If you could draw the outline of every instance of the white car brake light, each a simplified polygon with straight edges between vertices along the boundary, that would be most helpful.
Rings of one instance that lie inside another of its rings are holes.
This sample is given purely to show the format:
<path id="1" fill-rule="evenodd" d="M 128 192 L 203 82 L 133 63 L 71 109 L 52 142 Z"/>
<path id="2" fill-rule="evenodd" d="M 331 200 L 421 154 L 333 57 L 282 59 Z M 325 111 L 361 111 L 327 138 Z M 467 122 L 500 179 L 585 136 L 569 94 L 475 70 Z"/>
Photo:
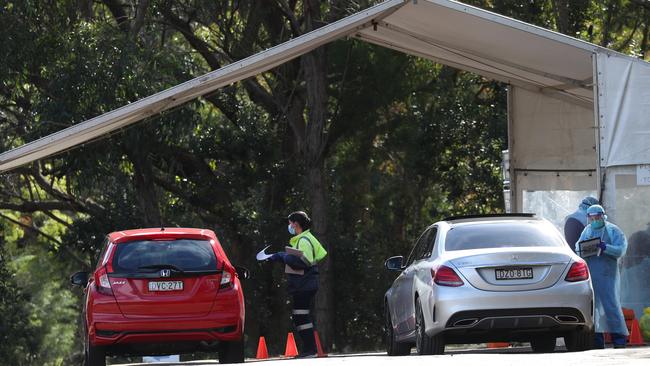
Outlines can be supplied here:
<path id="1" fill-rule="evenodd" d="M 456 273 L 452 268 L 442 265 L 435 269 L 431 269 L 432 278 L 435 283 L 442 286 L 457 287 L 462 286 L 464 283 L 460 277 Z"/>
<path id="2" fill-rule="evenodd" d="M 584 262 L 575 262 L 571 265 L 570 269 L 565 278 L 566 281 L 571 282 L 583 281 L 589 279 L 589 272 L 587 264 Z"/>

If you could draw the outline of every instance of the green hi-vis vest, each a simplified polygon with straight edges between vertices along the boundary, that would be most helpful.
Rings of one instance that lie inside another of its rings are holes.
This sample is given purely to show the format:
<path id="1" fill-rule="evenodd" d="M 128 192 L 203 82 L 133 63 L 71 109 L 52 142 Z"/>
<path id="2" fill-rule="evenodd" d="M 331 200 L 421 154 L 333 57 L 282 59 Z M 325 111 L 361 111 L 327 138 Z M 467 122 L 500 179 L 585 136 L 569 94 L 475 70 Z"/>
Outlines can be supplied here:
<path id="1" fill-rule="evenodd" d="M 327 251 L 325 249 L 315 236 L 313 236 L 309 230 L 305 230 L 300 234 L 295 236 L 290 239 L 290 244 L 292 248 L 298 249 L 302 251 L 305 258 L 311 265 L 315 265 L 327 255 Z"/>

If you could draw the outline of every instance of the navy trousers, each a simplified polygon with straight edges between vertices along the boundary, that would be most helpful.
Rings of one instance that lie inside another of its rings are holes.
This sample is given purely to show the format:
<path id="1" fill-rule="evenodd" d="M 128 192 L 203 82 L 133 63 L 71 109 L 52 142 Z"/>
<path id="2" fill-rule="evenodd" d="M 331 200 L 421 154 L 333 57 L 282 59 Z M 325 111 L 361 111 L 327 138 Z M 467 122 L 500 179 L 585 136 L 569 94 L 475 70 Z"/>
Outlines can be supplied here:
<path id="1" fill-rule="evenodd" d="M 293 293 L 293 306 L 292 317 L 296 330 L 300 336 L 303 346 L 302 355 L 311 355 L 317 353 L 314 334 L 314 327 L 312 313 L 312 305 L 316 290 L 313 291 L 301 291 Z"/>
<path id="2" fill-rule="evenodd" d="M 615 347 L 616 346 L 625 346 L 626 344 L 626 336 L 622 334 L 616 333 L 610 333 L 610 336 Z M 604 333 L 595 333 L 594 346 L 594 348 L 599 349 L 603 349 L 605 346 L 604 337 Z"/>

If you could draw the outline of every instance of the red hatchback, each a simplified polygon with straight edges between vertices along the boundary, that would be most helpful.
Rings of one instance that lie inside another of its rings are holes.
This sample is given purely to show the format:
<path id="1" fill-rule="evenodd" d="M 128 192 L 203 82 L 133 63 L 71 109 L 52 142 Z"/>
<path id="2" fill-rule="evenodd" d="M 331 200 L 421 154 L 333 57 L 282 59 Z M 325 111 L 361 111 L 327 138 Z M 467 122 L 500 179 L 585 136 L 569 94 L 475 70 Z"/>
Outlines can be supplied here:
<path id="1" fill-rule="evenodd" d="M 244 361 L 243 333 L 245 312 L 243 293 L 238 276 L 248 277 L 248 271 L 242 268 L 235 269 L 228 259 L 213 231 L 200 229 L 174 228 L 157 228 L 114 232 L 108 235 L 93 273 L 77 272 L 71 278 L 72 283 L 84 288 L 83 324 L 84 366 L 105 365 L 105 355 L 159 355 L 185 353 L 196 351 L 218 351 L 219 363 L 235 363 Z"/>

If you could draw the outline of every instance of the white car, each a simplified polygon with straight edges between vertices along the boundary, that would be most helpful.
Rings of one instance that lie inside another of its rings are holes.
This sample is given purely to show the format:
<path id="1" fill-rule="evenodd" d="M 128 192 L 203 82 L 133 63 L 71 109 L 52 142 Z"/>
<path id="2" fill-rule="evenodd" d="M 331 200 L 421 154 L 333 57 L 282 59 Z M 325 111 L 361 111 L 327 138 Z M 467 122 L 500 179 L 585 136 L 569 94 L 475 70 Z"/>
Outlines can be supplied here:
<path id="1" fill-rule="evenodd" d="M 568 351 L 590 350 L 593 340 L 593 290 L 586 262 L 572 251 L 560 233 L 551 223 L 532 214 L 505 214 L 448 218 L 429 226 L 417 240 L 406 262 L 402 256 L 390 257 L 385 264 L 387 269 L 401 272 L 385 295 L 385 333 L 388 355 L 407 355 L 415 344 L 418 354 L 442 354 L 446 344 L 459 344 L 507 341 L 530 342 L 534 352 L 553 352 L 557 337 L 564 337 Z"/>

